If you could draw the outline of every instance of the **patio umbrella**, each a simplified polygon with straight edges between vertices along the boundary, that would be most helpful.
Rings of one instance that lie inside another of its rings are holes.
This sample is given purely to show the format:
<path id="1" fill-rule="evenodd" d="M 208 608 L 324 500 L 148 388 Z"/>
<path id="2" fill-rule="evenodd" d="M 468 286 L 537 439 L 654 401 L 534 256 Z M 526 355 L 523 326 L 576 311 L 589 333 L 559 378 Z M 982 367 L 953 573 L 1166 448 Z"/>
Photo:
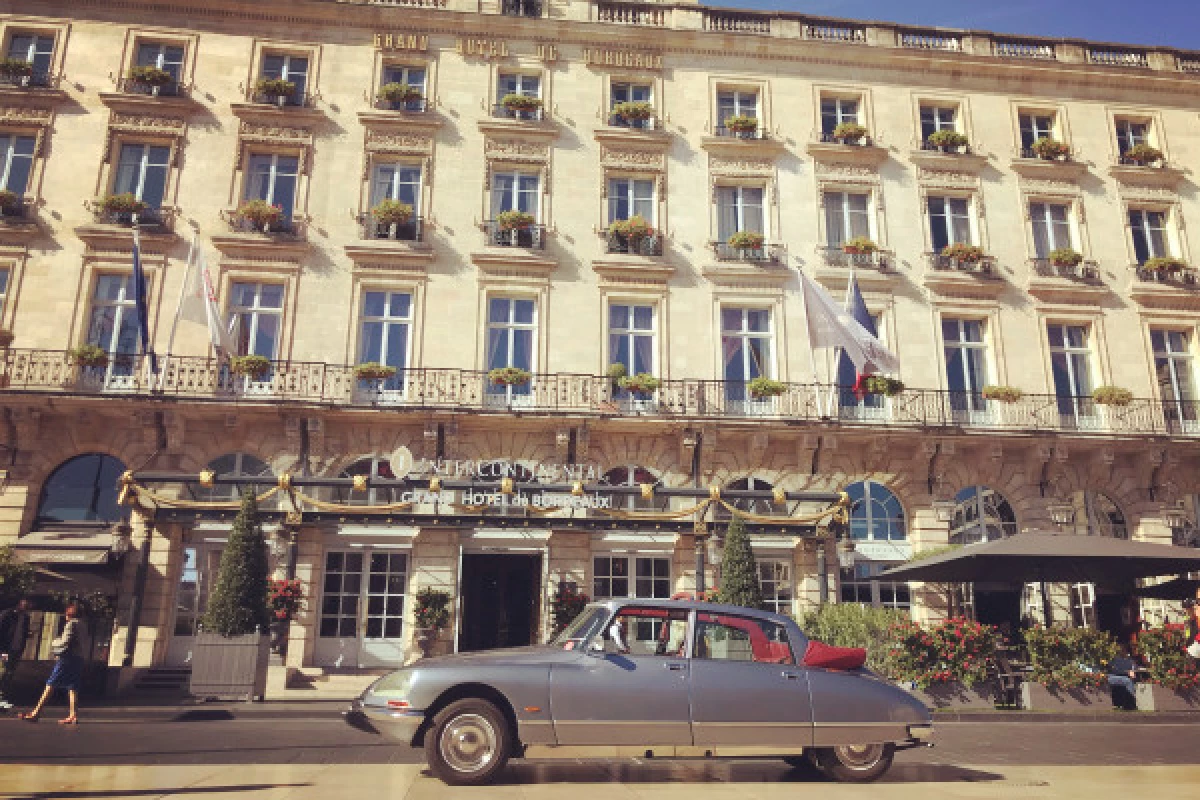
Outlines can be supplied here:
<path id="1" fill-rule="evenodd" d="M 1200 580 L 1179 577 L 1163 583 L 1136 589 L 1134 594 L 1141 597 L 1170 600 L 1181 600 L 1189 598 L 1196 598 L 1197 589 L 1200 589 Z"/>

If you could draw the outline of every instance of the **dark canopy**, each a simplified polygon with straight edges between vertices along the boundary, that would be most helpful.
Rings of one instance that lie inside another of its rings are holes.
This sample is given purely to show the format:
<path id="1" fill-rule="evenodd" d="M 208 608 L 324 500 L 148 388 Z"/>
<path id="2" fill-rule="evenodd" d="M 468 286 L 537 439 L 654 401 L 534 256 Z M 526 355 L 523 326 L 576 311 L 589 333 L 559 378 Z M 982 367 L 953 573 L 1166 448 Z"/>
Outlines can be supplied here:
<path id="1" fill-rule="evenodd" d="M 1181 574 L 1200 569 L 1200 549 L 1083 535 L 1022 533 L 1004 539 L 973 545 L 900 566 L 881 573 L 881 579 L 952 583 L 985 581 L 1034 582 L 1089 582 L 1105 584 L 1130 584 L 1135 578 Z"/>
<path id="2" fill-rule="evenodd" d="M 1137 589 L 1134 593 L 1141 597 L 1171 600 L 1181 600 L 1189 598 L 1196 598 L 1198 589 L 1200 589 L 1200 580 L 1179 577 L 1162 583 Z"/>

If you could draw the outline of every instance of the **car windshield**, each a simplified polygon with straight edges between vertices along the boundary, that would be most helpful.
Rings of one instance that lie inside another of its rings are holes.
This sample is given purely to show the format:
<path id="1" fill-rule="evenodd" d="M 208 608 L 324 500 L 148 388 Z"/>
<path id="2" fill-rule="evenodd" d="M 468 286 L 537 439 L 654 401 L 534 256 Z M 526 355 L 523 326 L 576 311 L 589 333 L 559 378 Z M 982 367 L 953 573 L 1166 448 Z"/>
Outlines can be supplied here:
<path id="1" fill-rule="evenodd" d="M 599 632 L 610 613 L 608 609 L 602 606 L 588 606 L 553 640 L 553 646 L 566 650 L 578 649 L 581 644 Z"/>

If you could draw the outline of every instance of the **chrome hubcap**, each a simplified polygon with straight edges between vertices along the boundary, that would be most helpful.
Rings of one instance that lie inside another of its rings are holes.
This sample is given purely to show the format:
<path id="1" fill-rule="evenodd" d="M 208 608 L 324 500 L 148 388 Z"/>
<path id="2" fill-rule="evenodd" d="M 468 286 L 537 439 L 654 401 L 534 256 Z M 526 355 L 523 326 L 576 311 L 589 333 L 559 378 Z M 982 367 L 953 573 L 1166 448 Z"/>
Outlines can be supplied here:
<path id="1" fill-rule="evenodd" d="M 863 770 L 873 767 L 882 757 L 883 749 L 883 744 L 869 744 L 867 745 L 849 745 L 834 747 L 835 752 L 842 765 L 850 769 Z"/>
<path id="2" fill-rule="evenodd" d="M 444 727 L 440 739 L 440 751 L 447 764 L 456 771 L 466 773 L 478 772 L 492 762 L 496 754 L 496 734 L 490 722 L 482 716 L 475 714 L 464 714 L 454 718 Z"/>

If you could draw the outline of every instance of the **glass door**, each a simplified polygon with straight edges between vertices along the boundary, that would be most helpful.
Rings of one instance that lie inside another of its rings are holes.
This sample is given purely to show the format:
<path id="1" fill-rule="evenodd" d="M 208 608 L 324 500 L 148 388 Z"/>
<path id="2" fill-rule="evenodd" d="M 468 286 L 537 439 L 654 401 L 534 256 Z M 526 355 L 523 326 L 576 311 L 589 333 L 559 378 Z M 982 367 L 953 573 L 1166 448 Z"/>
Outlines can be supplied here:
<path id="1" fill-rule="evenodd" d="M 368 556 L 368 574 L 365 586 L 365 629 L 360 651 L 359 665 L 363 667 L 398 666 L 404 663 L 403 625 L 407 574 L 407 554 L 403 552 L 374 550 Z"/>
<path id="2" fill-rule="evenodd" d="M 166 660 L 167 666 L 184 666 L 190 664 L 193 654 L 195 633 L 206 610 L 211 583 L 218 571 L 222 550 L 221 543 L 198 544 L 183 547 L 183 564 L 175 597 L 174 622 Z"/>
<path id="3" fill-rule="evenodd" d="M 91 308 L 87 338 L 87 343 L 98 347 L 108 353 L 108 363 L 104 366 L 80 367 L 80 378 L 105 390 L 130 391 L 135 389 L 138 340 L 139 336 L 132 275 L 105 274 L 97 277 Z"/>
<path id="4" fill-rule="evenodd" d="M 354 550 L 327 551 L 314 660 L 316 665 L 340 668 L 399 666 L 404 662 L 403 622 L 408 560 L 407 553 L 380 549 L 358 548 Z"/>

